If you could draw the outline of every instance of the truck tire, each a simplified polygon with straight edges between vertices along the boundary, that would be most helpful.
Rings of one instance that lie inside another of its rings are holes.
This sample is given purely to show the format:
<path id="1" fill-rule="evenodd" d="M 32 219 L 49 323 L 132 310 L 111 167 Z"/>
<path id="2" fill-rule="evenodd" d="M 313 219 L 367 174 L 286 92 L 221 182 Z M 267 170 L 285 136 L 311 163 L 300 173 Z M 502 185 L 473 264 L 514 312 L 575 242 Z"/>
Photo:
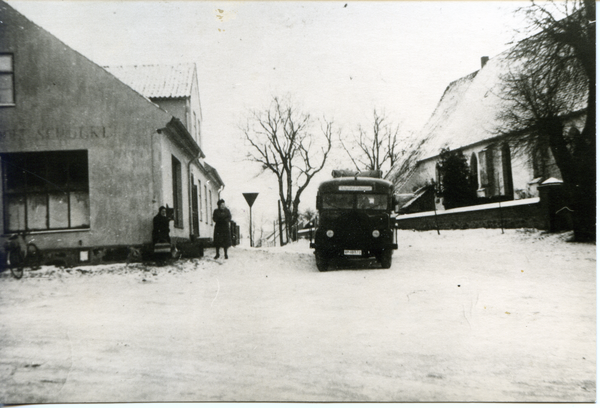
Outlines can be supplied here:
<path id="1" fill-rule="evenodd" d="M 380 262 L 383 269 L 388 269 L 391 267 L 392 261 L 392 256 L 393 250 L 391 249 L 384 249 L 382 253 Z"/>
<path id="2" fill-rule="evenodd" d="M 317 251 L 316 250 L 315 254 L 317 269 L 321 272 L 326 272 L 328 269 L 328 258 L 323 254 Z"/>

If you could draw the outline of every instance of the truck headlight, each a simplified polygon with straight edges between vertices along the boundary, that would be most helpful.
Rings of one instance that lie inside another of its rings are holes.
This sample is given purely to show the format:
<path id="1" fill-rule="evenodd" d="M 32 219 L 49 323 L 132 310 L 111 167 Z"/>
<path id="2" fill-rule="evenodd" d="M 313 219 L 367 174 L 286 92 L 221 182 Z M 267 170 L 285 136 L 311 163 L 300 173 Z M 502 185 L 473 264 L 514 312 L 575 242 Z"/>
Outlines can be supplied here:
<path id="1" fill-rule="evenodd" d="M 328 238 L 329 237 L 330 238 L 334 236 L 334 231 L 332 230 L 327 230 L 326 234 Z"/>
<path id="2" fill-rule="evenodd" d="M 378 238 L 380 236 L 380 232 L 378 230 L 374 230 L 372 233 L 372 235 L 374 238 Z"/>

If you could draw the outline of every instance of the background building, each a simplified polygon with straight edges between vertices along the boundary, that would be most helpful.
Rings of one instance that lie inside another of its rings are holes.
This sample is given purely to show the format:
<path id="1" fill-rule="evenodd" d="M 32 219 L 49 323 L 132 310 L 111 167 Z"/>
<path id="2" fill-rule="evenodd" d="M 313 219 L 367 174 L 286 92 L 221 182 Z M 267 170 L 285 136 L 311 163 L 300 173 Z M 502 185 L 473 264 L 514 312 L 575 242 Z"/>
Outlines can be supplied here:
<path id="1" fill-rule="evenodd" d="M 429 120 L 416 136 L 414 145 L 407 158 L 393 169 L 388 177 L 395 185 L 395 192 L 402 196 L 406 212 L 433 210 L 433 202 L 437 203 L 438 210 L 444 209 L 440 200 L 432 200 L 427 186 L 439 185 L 440 180 L 437 167 L 442 149 L 459 150 L 466 157 L 478 198 L 480 203 L 526 199 L 540 196 L 537 187 L 550 178 L 561 180 L 562 176 L 549 149 L 532 154 L 530 150 L 517 147 L 497 130 L 503 127 L 500 113 L 503 108 L 503 100 L 501 82 L 502 75 L 518 68 L 508 57 L 507 51 L 494 58 L 481 57 L 482 68 L 449 84 Z M 581 95 L 580 109 L 563 115 L 564 128 L 576 133 L 582 129 L 585 121 L 583 110 L 585 103 L 585 95 Z"/>

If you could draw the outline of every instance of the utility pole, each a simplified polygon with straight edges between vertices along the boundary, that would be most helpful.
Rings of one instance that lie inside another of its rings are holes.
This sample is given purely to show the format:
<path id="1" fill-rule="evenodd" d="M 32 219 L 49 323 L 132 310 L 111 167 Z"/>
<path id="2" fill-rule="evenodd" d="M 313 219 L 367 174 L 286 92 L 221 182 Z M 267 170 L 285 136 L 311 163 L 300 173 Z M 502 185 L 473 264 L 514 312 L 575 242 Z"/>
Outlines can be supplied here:
<path id="1" fill-rule="evenodd" d="M 243 195 L 247 202 L 249 206 L 250 220 L 249 230 L 250 236 L 250 247 L 253 247 L 253 233 L 252 228 L 253 230 L 252 221 L 252 206 L 257 197 L 259 193 L 243 193 Z"/>

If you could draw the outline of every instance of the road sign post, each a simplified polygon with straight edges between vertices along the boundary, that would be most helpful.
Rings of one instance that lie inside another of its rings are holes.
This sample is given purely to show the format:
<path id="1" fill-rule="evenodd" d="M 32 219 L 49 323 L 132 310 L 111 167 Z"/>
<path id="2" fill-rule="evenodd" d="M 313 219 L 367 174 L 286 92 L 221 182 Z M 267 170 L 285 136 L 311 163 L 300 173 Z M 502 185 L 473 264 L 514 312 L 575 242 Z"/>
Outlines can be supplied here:
<path id="1" fill-rule="evenodd" d="M 256 199 L 258 195 L 258 193 L 243 193 L 243 195 L 245 199 L 249 206 L 250 218 L 249 232 L 250 234 L 250 246 L 253 247 L 253 236 L 252 215 L 252 206 Z"/>

